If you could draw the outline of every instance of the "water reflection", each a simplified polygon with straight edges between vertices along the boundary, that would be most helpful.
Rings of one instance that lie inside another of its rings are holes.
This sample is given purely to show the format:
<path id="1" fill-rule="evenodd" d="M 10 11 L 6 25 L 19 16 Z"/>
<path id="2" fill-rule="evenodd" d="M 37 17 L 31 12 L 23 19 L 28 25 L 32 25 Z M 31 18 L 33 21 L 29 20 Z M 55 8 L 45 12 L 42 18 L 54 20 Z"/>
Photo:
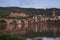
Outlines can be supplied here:
<path id="1" fill-rule="evenodd" d="M 45 37 L 40 37 L 41 40 L 60 40 L 60 37 L 51 38 Z M 39 38 L 39 37 L 38 37 L 34 38 L 28 38 L 25 40 L 34 40 L 32 39 L 36 40 L 39 39 Z"/>
<path id="2" fill-rule="evenodd" d="M 37 32 L 40 36 L 42 35 L 47 36 L 46 35 L 52 36 L 50 35 L 55 36 L 59 35 L 60 30 L 60 26 L 59 28 L 60 24 L 59 26 L 60 22 L 57 20 L 58 21 L 54 20 L 55 21 L 51 20 L 41 20 L 37 22 L 28 21 L 26 20 L 22 20 L 24 21 L 20 21 L 22 22 L 18 24 L 20 25 L 18 25 L 22 32 L 23 31 L 26 33 L 36 33 L 35 36 L 36 34 L 37 36 Z M 40 35 L 40 34 L 41 34 L 41 35 Z"/>

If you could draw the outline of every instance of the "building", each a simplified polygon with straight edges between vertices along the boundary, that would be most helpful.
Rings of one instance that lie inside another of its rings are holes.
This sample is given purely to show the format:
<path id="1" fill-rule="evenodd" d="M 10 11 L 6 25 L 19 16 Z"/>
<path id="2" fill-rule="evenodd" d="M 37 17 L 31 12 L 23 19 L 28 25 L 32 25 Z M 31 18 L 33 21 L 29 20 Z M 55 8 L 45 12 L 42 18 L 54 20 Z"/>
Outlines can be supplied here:
<path id="1" fill-rule="evenodd" d="M 15 12 L 17 13 L 10 12 L 12 13 L 8 16 L 13 17 L 23 17 L 30 16 L 28 14 L 24 13 L 19 13 Z"/>

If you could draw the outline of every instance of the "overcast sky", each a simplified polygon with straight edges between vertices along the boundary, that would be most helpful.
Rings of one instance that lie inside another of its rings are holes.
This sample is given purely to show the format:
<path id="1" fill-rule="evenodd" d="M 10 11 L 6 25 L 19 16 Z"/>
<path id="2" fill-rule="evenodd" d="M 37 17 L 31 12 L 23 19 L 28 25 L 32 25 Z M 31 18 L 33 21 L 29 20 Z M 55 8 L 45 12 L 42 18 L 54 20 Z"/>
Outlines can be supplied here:
<path id="1" fill-rule="evenodd" d="M 14 6 L 19 7 L 32 8 L 60 8 L 60 0 L 0 0 L 0 7 L 7 7 Z"/>

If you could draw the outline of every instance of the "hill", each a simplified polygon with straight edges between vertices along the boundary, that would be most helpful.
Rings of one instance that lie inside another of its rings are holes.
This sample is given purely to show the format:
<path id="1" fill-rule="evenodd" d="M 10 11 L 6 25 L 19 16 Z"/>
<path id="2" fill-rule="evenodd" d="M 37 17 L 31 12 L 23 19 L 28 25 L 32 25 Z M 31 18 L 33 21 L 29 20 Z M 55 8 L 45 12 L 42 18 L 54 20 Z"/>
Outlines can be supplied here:
<path id="1" fill-rule="evenodd" d="M 50 8 L 44 9 L 38 9 L 30 8 L 26 8 L 14 7 L 0 7 L 0 16 L 8 16 L 11 12 L 15 12 L 13 13 L 18 12 L 18 13 L 22 12 L 26 13 L 32 16 L 35 14 L 40 15 L 38 14 L 42 14 L 51 15 L 52 11 L 55 10 L 57 15 L 60 15 L 60 9 L 56 8 L 52 8 L 48 9 Z"/>

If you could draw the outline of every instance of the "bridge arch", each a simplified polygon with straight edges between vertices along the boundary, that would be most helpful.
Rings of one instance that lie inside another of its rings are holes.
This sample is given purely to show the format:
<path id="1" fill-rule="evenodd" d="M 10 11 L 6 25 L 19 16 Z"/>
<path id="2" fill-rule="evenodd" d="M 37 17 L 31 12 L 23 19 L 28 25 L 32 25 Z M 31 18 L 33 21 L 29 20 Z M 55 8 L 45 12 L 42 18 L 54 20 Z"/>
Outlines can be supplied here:
<path id="1" fill-rule="evenodd" d="M 2 31 L 6 29 L 7 27 L 7 21 L 2 19 L 1 21 L 0 19 L 0 30 Z"/>
<path id="2" fill-rule="evenodd" d="M 15 29 L 17 26 L 17 21 L 16 20 L 12 20 L 9 22 L 9 26 L 11 30 L 15 30 Z"/>

